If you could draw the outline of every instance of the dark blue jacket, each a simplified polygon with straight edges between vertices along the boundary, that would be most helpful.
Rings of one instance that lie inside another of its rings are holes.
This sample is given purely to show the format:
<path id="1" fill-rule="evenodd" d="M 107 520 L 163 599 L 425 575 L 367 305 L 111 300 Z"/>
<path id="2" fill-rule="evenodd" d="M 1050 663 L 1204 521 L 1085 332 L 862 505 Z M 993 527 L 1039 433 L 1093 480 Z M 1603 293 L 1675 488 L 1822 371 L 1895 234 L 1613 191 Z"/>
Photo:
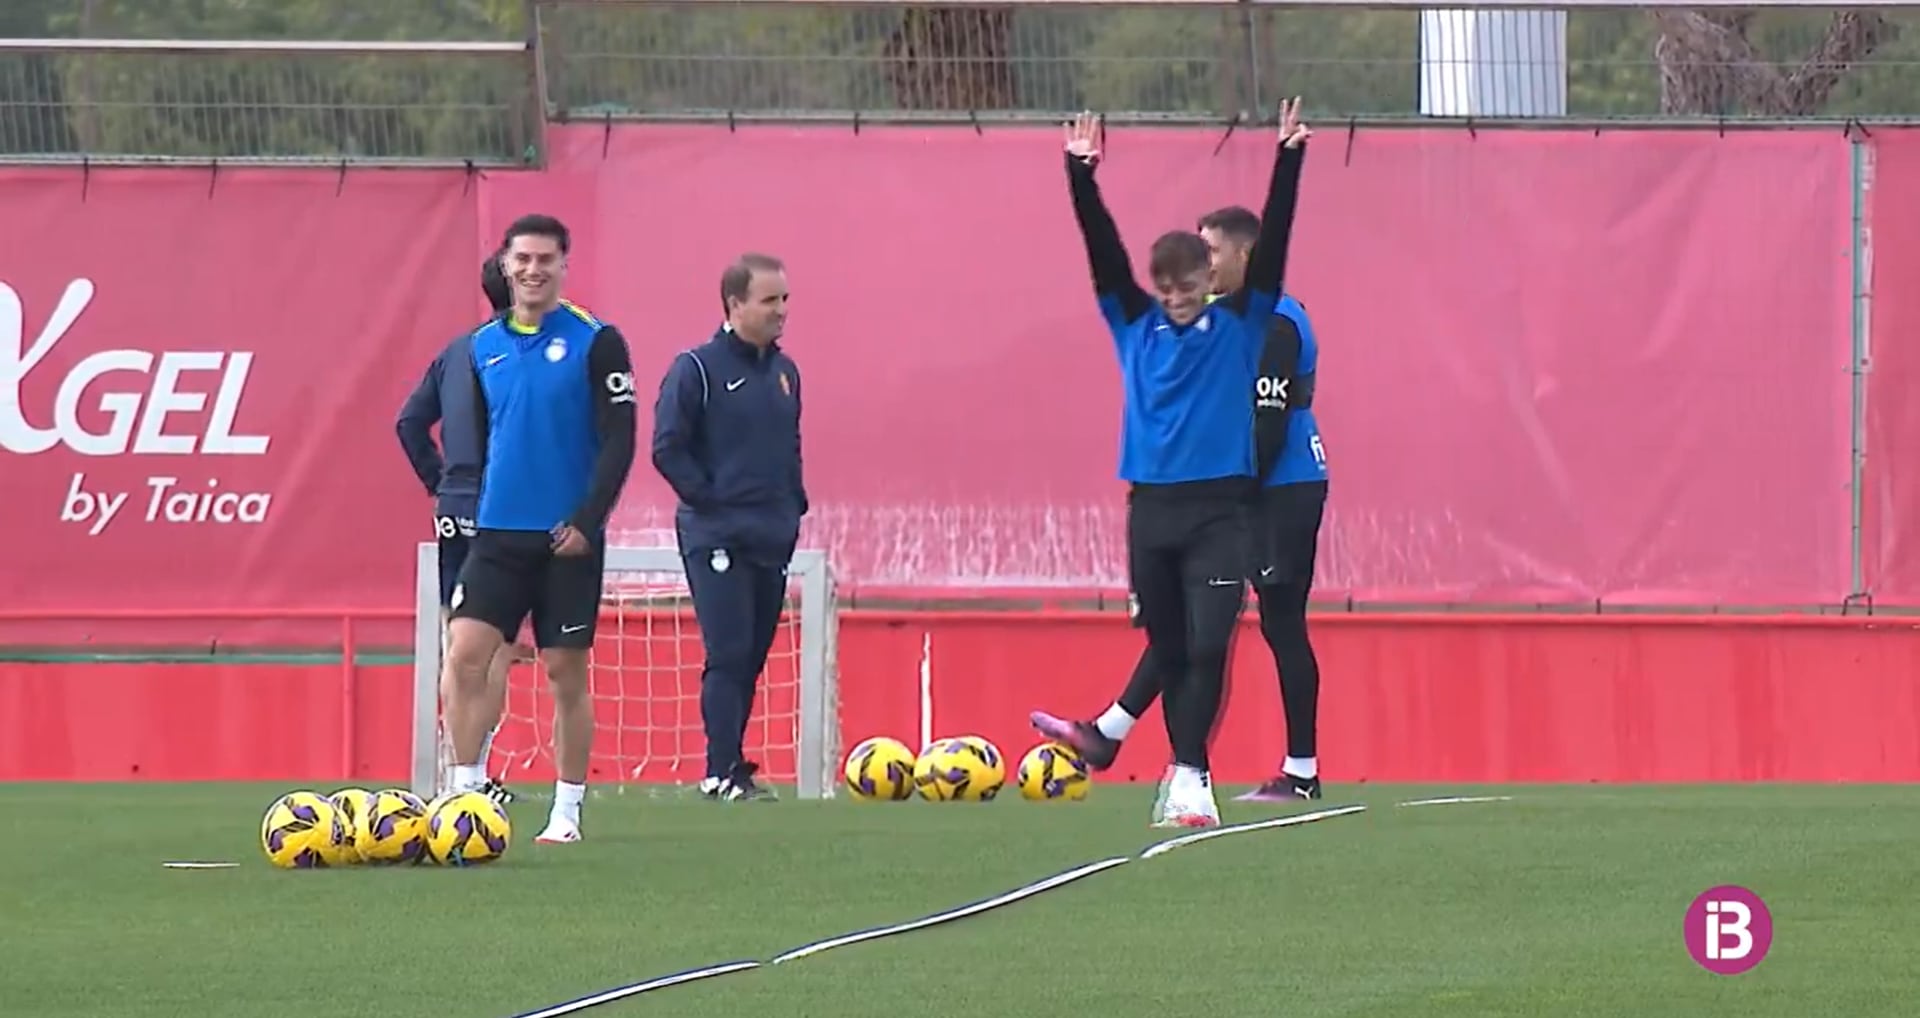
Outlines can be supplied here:
<path id="1" fill-rule="evenodd" d="M 416 389 L 408 396 L 396 419 L 396 433 L 412 468 L 430 496 L 436 497 L 435 515 L 454 518 L 470 529 L 477 512 L 485 440 L 479 425 L 479 398 L 472 371 L 467 368 L 471 332 L 453 339 L 429 365 Z M 431 430 L 436 423 L 440 426 L 440 439 L 437 445 Z"/>
<path id="2" fill-rule="evenodd" d="M 636 417 L 630 351 L 621 333 L 576 305 L 564 301 L 532 328 L 524 328 L 503 316 L 473 333 L 468 363 L 480 386 L 486 433 L 478 527 L 484 530 L 549 531 L 567 523 L 598 542 L 627 477 L 634 456 Z"/>
<path id="3" fill-rule="evenodd" d="M 723 549 L 769 564 L 786 565 L 797 542 L 800 519 L 810 509 L 803 479 L 800 430 L 801 380 L 796 366 L 775 343 L 762 351 L 724 328 L 709 341 L 676 357 L 662 380 L 656 404 L 652 462 L 680 498 L 675 524 L 683 553 Z"/>

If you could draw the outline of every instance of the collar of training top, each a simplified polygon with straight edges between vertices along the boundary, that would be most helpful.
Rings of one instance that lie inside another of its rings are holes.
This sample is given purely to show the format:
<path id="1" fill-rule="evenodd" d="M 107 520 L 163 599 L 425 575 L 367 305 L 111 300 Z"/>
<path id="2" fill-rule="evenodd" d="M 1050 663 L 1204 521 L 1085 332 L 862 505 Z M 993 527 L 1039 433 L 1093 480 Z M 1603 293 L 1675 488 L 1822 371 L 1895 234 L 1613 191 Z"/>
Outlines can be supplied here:
<path id="1" fill-rule="evenodd" d="M 755 360 L 770 357 L 781 352 L 778 340 L 771 342 L 764 350 L 745 340 L 736 334 L 730 324 L 724 322 L 714 337 L 735 354 L 742 357 Z"/>

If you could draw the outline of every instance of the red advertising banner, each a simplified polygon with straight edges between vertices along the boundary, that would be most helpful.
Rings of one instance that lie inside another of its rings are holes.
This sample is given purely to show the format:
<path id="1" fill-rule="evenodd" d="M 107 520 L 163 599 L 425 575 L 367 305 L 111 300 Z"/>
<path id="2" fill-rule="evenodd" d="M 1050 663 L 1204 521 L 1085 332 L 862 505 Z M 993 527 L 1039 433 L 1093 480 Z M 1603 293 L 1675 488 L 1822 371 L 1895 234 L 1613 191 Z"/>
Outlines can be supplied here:
<path id="1" fill-rule="evenodd" d="M 1848 591 L 1849 160 L 1846 140 L 1831 132 L 1339 131 L 1322 130 L 1309 161 L 1289 289 L 1307 304 L 1321 341 L 1318 413 L 1334 476 L 1319 579 L 1323 591 L 1387 601 L 1758 603 L 1836 601 Z M 795 298 L 787 343 L 807 380 L 807 459 L 815 508 L 806 541 L 830 548 L 842 575 L 860 586 L 1121 586 L 1123 490 L 1114 478 L 1119 387 L 1067 201 L 1056 129 L 594 126 L 554 131 L 551 176 L 490 176 L 482 192 L 488 234 L 530 208 L 581 215 L 576 271 L 593 307 L 634 337 L 639 375 L 657 380 L 676 351 L 703 340 L 719 322 L 718 273 L 748 248 L 785 257 Z M 1137 261 L 1155 236 L 1228 202 L 1259 207 L 1272 146 L 1263 131 L 1115 129 L 1100 179 Z M 656 476 L 640 470 L 616 519 L 628 541 L 670 541 L 671 496 Z"/>
<path id="2" fill-rule="evenodd" d="M 1878 604 L 1912 605 L 1920 602 L 1920 399 L 1920 296 L 1912 281 L 1920 278 L 1920 131 L 1875 128 L 1869 141 L 1873 160 L 1869 233 L 1872 273 L 1870 373 L 1866 409 L 1867 441 L 1862 513 L 1863 584 Z"/>
<path id="3" fill-rule="evenodd" d="M 406 605 L 411 589 L 411 545 L 431 535 L 430 503 L 405 467 L 392 429 L 395 410 L 439 345 L 478 317 L 474 200 L 464 174 L 455 172 L 236 170 L 0 170 L 0 210 L 8 238 L 0 251 L 0 530 L 6 535 L 0 601 L 13 610 L 115 611 L 195 608 L 213 611 Z M 10 642 L 50 638 L 48 626 L 8 628 Z"/>
<path id="4" fill-rule="evenodd" d="M 556 129 L 544 172 L 49 169 L 0 171 L 9 243 L 0 248 L 0 598 L 13 611 L 385 611 L 411 604 L 411 545 L 429 534 L 429 507 L 393 438 L 393 412 L 440 344 L 479 316 L 476 264 L 515 214 L 550 210 L 576 228 L 572 291 L 631 337 L 643 387 L 719 323 L 718 273 L 743 249 L 784 256 L 796 297 L 787 343 L 807 380 L 808 544 L 827 547 L 850 586 L 910 588 L 1120 587 L 1124 579 L 1122 485 L 1116 479 L 1118 380 L 1094 305 L 1051 128 L 635 127 Z M 1374 601 L 1766 603 L 1838 600 L 1848 589 L 1848 145 L 1837 133 L 1322 131 L 1309 162 L 1290 288 L 1311 310 L 1323 351 L 1317 406 L 1334 472 L 1320 589 Z M 1258 206 L 1271 148 L 1256 131 L 1116 129 L 1101 180 L 1138 260 L 1154 236 L 1228 202 Z M 615 520 L 619 540 L 670 543 L 670 494 L 643 461 Z M 1899 256 L 1884 187 L 1878 212 L 1883 274 Z M 0 640 L 58 642 L 62 629 L 0 625 Z M 274 640 L 334 633 L 337 622 L 272 628 Z M 1898 526 L 1881 523 L 1883 558 L 1901 549 Z"/>

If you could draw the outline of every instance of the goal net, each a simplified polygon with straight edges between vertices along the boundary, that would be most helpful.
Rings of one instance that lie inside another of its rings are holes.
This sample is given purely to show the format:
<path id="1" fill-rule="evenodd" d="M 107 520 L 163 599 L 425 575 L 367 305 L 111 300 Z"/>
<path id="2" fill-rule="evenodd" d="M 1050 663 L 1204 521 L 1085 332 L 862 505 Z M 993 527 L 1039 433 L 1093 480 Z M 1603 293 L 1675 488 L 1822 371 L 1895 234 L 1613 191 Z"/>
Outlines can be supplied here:
<path id="1" fill-rule="evenodd" d="M 588 778 L 590 785 L 694 786 L 705 776 L 705 745 L 700 706 L 704 654 L 680 556 L 673 548 L 609 547 L 606 552 L 600 620 L 588 670 L 597 726 Z M 760 764 L 762 782 L 795 787 L 800 798 L 828 798 L 837 787 L 838 737 L 834 644 L 837 625 L 832 578 L 824 552 L 802 549 L 789 564 L 788 598 L 760 681 L 745 743 L 747 758 Z M 427 797 L 445 788 L 452 761 L 441 723 L 439 685 L 444 635 L 439 604 L 438 544 L 426 541 L 417 548 L 411 787 Z M 487 772 L 512 787 L 554 781 L 552 700 L 543 668 L 533 661 L 511 667 L 505 713 L 487 758 Z M 521 636 L 531 642 L 530 625 Z"/>

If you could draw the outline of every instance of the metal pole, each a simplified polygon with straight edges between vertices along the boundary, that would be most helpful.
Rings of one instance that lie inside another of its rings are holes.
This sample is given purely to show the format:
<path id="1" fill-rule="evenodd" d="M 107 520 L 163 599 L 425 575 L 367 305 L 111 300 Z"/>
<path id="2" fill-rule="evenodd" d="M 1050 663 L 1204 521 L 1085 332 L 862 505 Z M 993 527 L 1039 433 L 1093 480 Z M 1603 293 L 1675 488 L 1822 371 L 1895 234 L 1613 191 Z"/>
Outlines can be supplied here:
<path id="1" fill-rule="evenodd" d="M 1872 147 L 1856 137 L 1850 143 L 1852 189 L 1851 256 L 1852 274 L 1851 341 L 1851 453 L 1850 476 L 1849 600 L 1865 596 L 1863 516 L 1867 447 L 1867 402 L 1869 395 L 1868 376 L 1871 369 L 1871 338 L 1870 319 L 1872 282 L 1870 230 L 1867 197 L 1871 188 L 1874 167 Z"/>

